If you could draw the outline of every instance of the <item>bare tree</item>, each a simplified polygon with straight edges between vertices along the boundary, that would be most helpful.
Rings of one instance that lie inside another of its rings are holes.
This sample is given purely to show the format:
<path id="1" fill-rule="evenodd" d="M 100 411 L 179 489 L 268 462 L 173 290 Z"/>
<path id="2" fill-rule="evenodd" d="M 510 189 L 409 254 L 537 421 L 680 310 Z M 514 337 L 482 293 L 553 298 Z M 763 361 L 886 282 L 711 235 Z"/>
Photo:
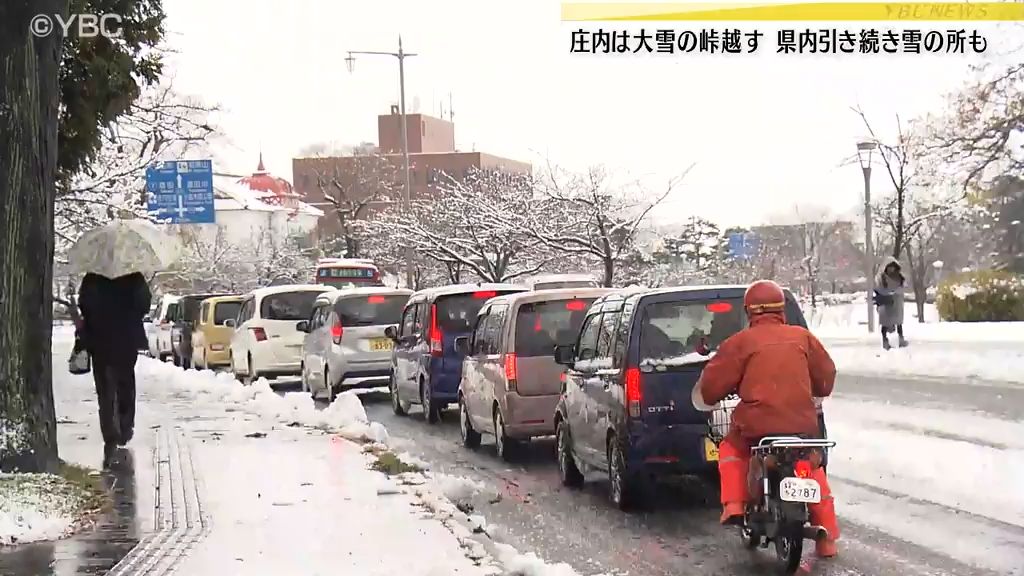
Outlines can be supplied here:
<path id="1" fill-rule="evenodd" d="M 466 270 L 487 282 L 505 282 L 539 271 L 548 260 L 536 248 L 541 244 L 524 230 L 522 218 L 541 209 L 542 203 L 534 196 L 532 179 L 526 176 L 486 170 L 472 170 L 463 179 L 445 178 L 438 187 L 438 195 L 414 200 L 411 214 L 395 206 L 370 222 L 377 238 L 387 236 L 402 246 L 411 245 L 419 254 L 444 266 L 450 276 L 460 277 Z"/>
<path id="2" fill-rule="evenodd" d="M 653 195 L 637 186 L 631 193 L 618 189 L 612 189 L 604 169 L 592 168 L 584 175 L 571 175 L 550 166 L 541 184 L 544 208 L 525 214 L 530 217 L 524 222 L 530 235 L 554 251 L 571 255 L 592 257 L 599 262 L 603 270 L 603 284 L 609 287 L 613 285 L 617 268 L 625 257 L 633 250 L 638 230 L 653 208 L 662 202 L 676 187 L 692 166 L 680 176 L 669 181 L 664 191 Z"/>
<path id="3" fill-rule="evenodd" d="M 324 211 L 338 219 L 345 257 L 360 257 L 363 236 L 359 221 L 367 219 L 371 207 L 385 205 L 393 201 L 401 190 L 395 166 L 385 157 L 373 154 L 351 156 L 343 163 L 334 158 L 319 158 L 315 169 L 316 183 L 328 205 Z"/>

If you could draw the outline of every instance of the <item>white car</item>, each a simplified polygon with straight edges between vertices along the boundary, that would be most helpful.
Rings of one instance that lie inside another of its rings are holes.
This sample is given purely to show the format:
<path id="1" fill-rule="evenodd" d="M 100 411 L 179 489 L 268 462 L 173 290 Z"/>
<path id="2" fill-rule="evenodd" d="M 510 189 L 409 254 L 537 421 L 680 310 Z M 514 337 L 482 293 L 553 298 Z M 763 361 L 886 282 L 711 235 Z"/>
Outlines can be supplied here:
<path id="1" fill-rule="evenodd" d="M 387 386 L 390 380 L 393 342 L 384 332 L 387 327 L 399 324 L 404 308 L 413 292 L 409 290 L 378 287 L 363 287 L 332 292 L 318 296 L 308 319 L 300 323 L 298 328 L 305 333 L 302 360 L 302 379 L 303 391 L 310 391 L 314 397 L 321 395 L 332 402 L 337 388 L 362 388 Z"/>
<path id="2" fill-rule="evenodd" d="M 235 329 L 230 342 L 229 365 L 236 378 L 251 383 L 261 377 L 271 378 L 300 375 L 302 350 L 304 333 L 297 331 L 297 323 L 309 319 L 317 296 L 325 292 L 335 291 L 332 287 L 321 285 L 286 285 L 256 289 L 245 296 L 237 319 L 224 324 Z"/>
<path id="3" fill-rule="evenodd" d="M 523 282 L 532 290 L 601 287 L 601 283 L 593 276 L 588 274 L 548 274 L 535 276 L 527 279 Z"/>
<path id="4" fill-rule="evenodd" d="M 150 357 L 158 358 L 163 361 L 170 357 L 172 353 L 172 329 L 173 321 L 181 297 L 170 295 L 164 295 L 154 307 L 154 316 L 150 318 L 151 322 L 147 329 L 147 338 Z"/>

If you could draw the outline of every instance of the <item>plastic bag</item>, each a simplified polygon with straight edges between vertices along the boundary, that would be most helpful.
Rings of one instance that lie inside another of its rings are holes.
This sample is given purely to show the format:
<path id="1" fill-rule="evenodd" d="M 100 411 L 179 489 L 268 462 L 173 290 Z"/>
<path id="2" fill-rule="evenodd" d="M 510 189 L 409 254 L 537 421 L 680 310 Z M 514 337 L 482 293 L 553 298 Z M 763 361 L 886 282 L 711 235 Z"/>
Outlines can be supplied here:
<path id="1" fill-rule="evenodd" d="M 88 351 L 77 340 L 68 362 L 68 368 L 70 373 L 74 375 L 79 375 L 88 374 L 91 370 L 91 357 Z"/>

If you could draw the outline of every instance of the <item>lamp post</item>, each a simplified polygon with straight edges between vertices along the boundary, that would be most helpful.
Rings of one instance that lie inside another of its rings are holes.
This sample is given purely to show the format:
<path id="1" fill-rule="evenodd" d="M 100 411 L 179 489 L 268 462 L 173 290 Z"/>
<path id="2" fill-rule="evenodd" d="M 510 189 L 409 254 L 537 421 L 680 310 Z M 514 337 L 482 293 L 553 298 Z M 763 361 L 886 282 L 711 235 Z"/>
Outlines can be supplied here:
<path id="1" fill-rule="evenodd" d="M 404 61 L 406 57 L 417 56 L 413 53 L 408 53 L 403 50 L 401 37 L 399 35 L 397 52 L 365 51 L 349 51 L 346 60 L 346 65 L 350 73 L 354 72 L 355 54 L 391 56 L 397 58 L 399 65 L 400 103 L 400 122 L 401 140 L 404 169 L 404 201 L 403 210 L 407 217 L 411 217 L 411 184 L 410 165 L 405 100 Z M 406 282 L 409 289 L 414 289 L 413 258 L 413 249 L 408 244 L 405 248 L 406 272 Z"/>
<path id="2" fill-rule="evenodd" d="M 868 327 L 869 333 L 873 333 L 875 329 L 875 312 L 873 300 L 875 287 L 874 278 L 874 250 L 872 240 L 872 218 L 870 185 L 872 152 L 877 148 L 877 143 L 873 141 L 863 141 L 857 143 L 857 152 L 858 160 L 862 170 L 864 181 L 864 210 L 865 226 L 866 278 L 868 283 L 867 298 Z"/>

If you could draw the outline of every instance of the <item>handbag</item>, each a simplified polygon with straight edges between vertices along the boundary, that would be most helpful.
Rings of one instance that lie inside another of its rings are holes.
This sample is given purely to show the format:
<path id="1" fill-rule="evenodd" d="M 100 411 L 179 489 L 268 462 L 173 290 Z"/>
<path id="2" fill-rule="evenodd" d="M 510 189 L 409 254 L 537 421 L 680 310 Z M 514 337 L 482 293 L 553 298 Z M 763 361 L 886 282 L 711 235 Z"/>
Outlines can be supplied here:
<path id="1" fill-rule="evenodd" d="M 891 306 L 894 302 L 894 297 L 892 294 L 888 294 L 882 293 L 876 290 L 874 296 L 874 303 L 879 306 Z"/>
<path id="2" fill-rule="evenodd" d="M 76 375 L 81 375 L 88 374 L 91 370 L 91 356 L 82 344 L 80 340 L 76 339 L 74 347 L 68 362 L 68 369 L 71 374 Z"/>

